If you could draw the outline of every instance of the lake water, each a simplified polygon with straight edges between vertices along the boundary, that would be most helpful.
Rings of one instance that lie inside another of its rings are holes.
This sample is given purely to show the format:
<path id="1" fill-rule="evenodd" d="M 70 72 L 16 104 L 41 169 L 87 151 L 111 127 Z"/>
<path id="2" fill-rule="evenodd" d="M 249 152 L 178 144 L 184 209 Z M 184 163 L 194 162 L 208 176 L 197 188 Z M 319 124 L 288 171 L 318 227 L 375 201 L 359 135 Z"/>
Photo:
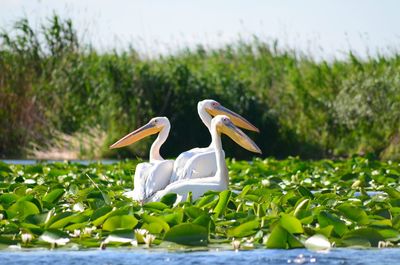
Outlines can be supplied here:
<path id="1" fill-rule="evenodd" d="M 368 250 L 346 249 L 335 249 L 327 253 L 310 252 L 304 249 L 286 250 L 262 250 L 240 251 L 236 252 L 232 251 L 214 251 L 185 252 L 151 251 L 145 250 L 109 249 L 103 251 L 99 250 L 77 251 L 63 251 L 59 250 L 51 251 L 46 250 L 22 251 L 0 251 L 0 264 L 22 264 L 27 265 L 31 264 L 56 265 L 79 264 L 114 265 L 137 264 L 144 265 L 148 264 L 157 265 L 206 264 L 216 265 L 223 264 L 237 264 L 244 265 L 249 264 L 254 265 L 263 264 L 315 264 L 334 265 L 379 264 L 392 265 L 400 263 L 400 249 L 372 249 Z"/>
<path id="2" fill-rule="evenodd" d="M 71 163 L 77 163 L 87 165 L 93 163 L 111 164 L 116 163 L 122 161 L 120 160 L 109 159 L 91 160 L 44 160 L 24 159 L 2 159 L 1 161 L 8 164 L 28 165 L 33 165 L 37 163 L 46 163 L 63 162 L 67 161 Z"/>

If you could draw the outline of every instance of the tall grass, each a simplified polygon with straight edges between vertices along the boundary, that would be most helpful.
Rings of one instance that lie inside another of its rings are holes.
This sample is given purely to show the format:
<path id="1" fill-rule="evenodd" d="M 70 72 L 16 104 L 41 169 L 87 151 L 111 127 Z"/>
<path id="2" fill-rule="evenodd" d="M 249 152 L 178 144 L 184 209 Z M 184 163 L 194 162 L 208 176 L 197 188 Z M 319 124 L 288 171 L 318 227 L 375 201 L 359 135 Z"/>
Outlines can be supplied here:
<path id="1" fill-rule="evenodd" d="M 84 133 L 86 128 L 98 126 L 107 136 L 102 145 L 102 156 L 144 156 L 152 139 L 115 153 L 108 150 L 107 146 L 126 133 L 141 125 L 152 117 L 164 115 L 170 118 L 172 125 L 171 135 L 161 151 L 172 158 L 190 147 L 207 145 L 211 139 L 196 113 L 196 102 L 205 98 L 213 98 L 246 117 L 261 129 L 261 134 L 251 134 L 266 156 L 284 157 L 290 155 L 299 155 L 305 158 L 329 157 L 371 153 L 382 158 L 400 159 L 400 54 L 394 54 L 390 57 L 379 56 L 362 60 L 351 53 L 343 60 L 317 62 L 311 57 L 281 48 L 275 43 L 266 43 L 255 39 L 250 43 L 237 42 L 219 49 L 208 50 L 202 47 L 152 59 L 144 59 L 134 50 L 119 52 L 99 53 L 89 46 L 80 44 L 71 21 L 54 16 L 38 30 L 33 30 L 27 20 L 18 21 L 12 29 L 2 33 L 0 40 L 0 156 L 23 156 L 31 144 L 40 145 L 52 144 L 51 139 L 60 132 L 65 134 Z M 249 154 L 226 139 L 224 146 L 228 154 L 241 158 L 247 158 Z"/>

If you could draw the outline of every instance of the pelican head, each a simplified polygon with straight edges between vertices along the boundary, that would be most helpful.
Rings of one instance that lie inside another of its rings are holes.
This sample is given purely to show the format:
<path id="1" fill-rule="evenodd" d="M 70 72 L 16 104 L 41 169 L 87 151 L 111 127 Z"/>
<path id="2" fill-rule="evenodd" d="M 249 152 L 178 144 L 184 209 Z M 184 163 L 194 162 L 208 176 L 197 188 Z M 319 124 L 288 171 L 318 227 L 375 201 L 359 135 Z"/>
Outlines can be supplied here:
<path id="1" fill-rule="evenodd" d="M 208 99 L 198 102 L 198 108 L 204 108 L 210 115 L 215 116 L 220 115 L 224 115 L 228 116 L 233 123 L 234 124 L 239 127 L 249 130 L 257 132 L 259 132 L 259 129 L 253 125 L 243 117 L 236 113 L 226 108 L 216 101 L 211 99 Z"/>
<path id="2" fill-rule="evenodd" d="M 128 134 L 110 146 L 111 149 L 123 147 L 129 145 L 138 141 L 150 135 L 155 134 L 159 132 L 164 128 L 168 128 L 170 127 L 170 123 L 167 117 L 156 117 L 151 119 L 148 123 L 136 130 Z"/>
<path id="3" fill-rule="evenodd" d="M 212 119 L 212 127 L 216 126 L 216 128 L 219 133 L 223 133 L 227 135 L 238 144 L 244 148 L 252 152 L 258 153 L 262 153 L 259 147 L 245 134 L 240 129 L 236 127 L 229 117 L 225 115 L 218 115 Z"/>

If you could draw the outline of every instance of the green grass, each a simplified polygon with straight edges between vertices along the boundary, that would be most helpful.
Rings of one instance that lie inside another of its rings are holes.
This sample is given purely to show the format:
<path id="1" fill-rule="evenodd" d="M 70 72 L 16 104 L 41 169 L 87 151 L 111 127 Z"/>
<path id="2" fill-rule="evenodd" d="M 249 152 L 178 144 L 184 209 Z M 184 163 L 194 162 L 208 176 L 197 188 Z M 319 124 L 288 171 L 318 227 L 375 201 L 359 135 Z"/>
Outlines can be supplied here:
<path id="1" fill-rule="evenodd" d="M 383 245 L 397 247 L 400 240 L 400 193 L 398 189 L 400 178 L 400 163 L 382 162 L 365 158 L 356 157 L 346 160 L 333 160 L 307 161 L 291 158 L 285 160 L 265 159 L 255 159 L 251 162 L 239 161 L 228 161 L 230 176 L 230 191 L 216 192 L 211 191 L 194 201 L 190 200 L 174 205 L 177 196 L 167 196 L 160 202 L 141 205 L 122 196 L 123 192 L 132 189 L 132 178 L 136 162 L 126 161 L 111 165 L 93 164 L 87 166 L 73 163 L 59 163 L 28 165 L 7 165 L 0 162 L 0 248 L 6 248 L 11 245 L 19 245 L 24 248 L 50 247 L 65 247 L 92 248 L 122 246 L 137 248 L 145 246 L 143 238 L 135 229 L 143 229 L 156 237 L 151 246 L 158 248 L 180 249 L 178 244 L 191 248 L 216 246 L 231 249 L 234 240 L 244 248 L 302 248 L 308 238 L 316 234 L 324 235 L 335 247 L 375 247 Z M 368 195 L 368 191 L 380 191 L 375 195 Z M 22 238 L 31 238 L 27 242 Z"/>
<path id="2" fill-rule="evenodd" d="M 108 150 L 109 144 L 146 122 L 153 116 L 168 116 L 172 124 L 171 134 L 162 151 L 168 157 L 176 157 L 179 153 L 195 146 L 207 146 L 210 140 L 207 132 L 197 116 L 196 105 L 199 100 L 212 98 L 241 114 L 260 128 L 261 134 L 251 134 L 263 151 L 264 155 L 282 158 L 292 155 L 298 155 L 304 158 L 348 157 L 354 154 L 371 154 L 384 159 L 399 159 L 400 149 L 400 55 L 394 52 L 391 56 L 379 56 L 361 59 L 351 53 L 344 60 L 316 61 L 310 56 L 282 48 L 276 43 L 263 42 L 256 38 L 250 43 L 239 42 L 217 49 L 198 48 L 152 59 L 145 58 L 132 49 L 124 51 L 99 53 L 88 44 L 80 43 L 72 21 L 53 16 L 37 30 L 33 29 L 27 20 L 20 20 L 11 28 L 4 30 L 0 37 L 0 156 L 7 157 L 25 157 L 34 146 L 44 147 L 57 145 L 57 135 L 83 135 L 94 126 L 107 136 L 93 153 L 103 157 L 145 157 L 151 141 L 145 141 L 127 149 L 112 152 Z M 249 159 L 250 155 L 229 141 L 224 145 L 227 152 L 236 158 Z M 82 148 L 81 156 L 91 157 L 91 151 Z"/>

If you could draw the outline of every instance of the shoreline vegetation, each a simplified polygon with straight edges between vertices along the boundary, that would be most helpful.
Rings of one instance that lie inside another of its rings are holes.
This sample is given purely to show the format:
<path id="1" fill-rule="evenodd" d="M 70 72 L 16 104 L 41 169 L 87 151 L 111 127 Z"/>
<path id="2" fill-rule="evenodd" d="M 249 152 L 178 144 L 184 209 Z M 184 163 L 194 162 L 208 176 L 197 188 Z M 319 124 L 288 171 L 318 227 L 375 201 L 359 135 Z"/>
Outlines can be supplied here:
<path id="1" fill-rule="evenodd" d="M 196 112 L 196 102 L 206 98 L 212 98 L 241 114 L 258 127 L 262 133 L 250 135 L 262 149 L 264 157 L 273 156 L 279 158 L 298 156 L 305 159 L 334 158 L 368 154 L 374 158 L 400 160 L 400 54 L 394 53 L 390 56 L 379 56 L 361 59 L 350 52 L 346 60 L 318 61 L 309 56 L 280 48 L 278 44 L 262 42 L 256 38 L 250 43 L 239 42 L 217 49 L 206 49 L 201 46 L 191 50 L 185 49 L 172 55 L 149 59 L 143 58 L 133 49 L 120 52 L 100 53 L 91 47 L 80 42 L 71 20 L 61 18 L 55 15 L 35 31 L 26 19 L 18 20 L 12 28 L 2 31 L 0 37 L 0 158 L 26 157 L 49 159 L 146 157 L 151 143 L 151 139 L 117 151 L 108 149 L 109 144 L 155 116 L 168 116 L 172 125 L 171 134 L 162 151 L 166 157 L 175 157 L 181 152 L 196 146 L 206 146 L 210 139 Z M 240 159 L 250 159 L 250 154 L 224 138 L 224 148 L 228 156 Z"/>

